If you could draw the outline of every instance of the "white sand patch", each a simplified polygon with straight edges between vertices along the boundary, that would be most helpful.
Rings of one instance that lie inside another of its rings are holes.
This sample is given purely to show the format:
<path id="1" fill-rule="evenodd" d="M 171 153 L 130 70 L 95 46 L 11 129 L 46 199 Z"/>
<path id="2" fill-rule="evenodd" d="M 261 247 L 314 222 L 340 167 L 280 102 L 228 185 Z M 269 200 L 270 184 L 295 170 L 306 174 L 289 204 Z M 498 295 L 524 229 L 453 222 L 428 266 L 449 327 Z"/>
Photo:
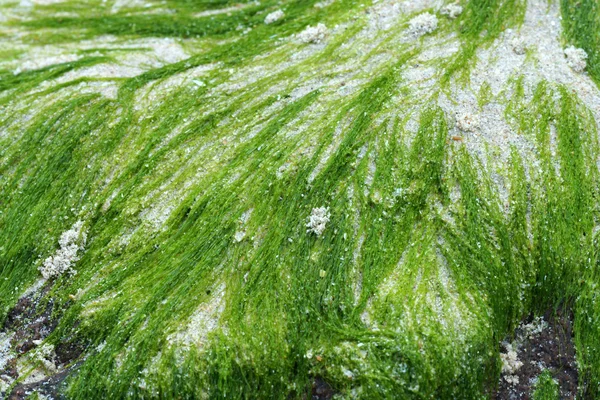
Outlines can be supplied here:
<path id="1" fill-rule="evenodd" d="M 368 197 L 370 189 L 372 186 L 374 181 L 376 170 L 376 157 L 377 151 L 369 151 L 368 156 L 367 169 L 364 184 L 364 196 Z M 381 203 L 381 195 L 376 192 L 370 198 L 377 204 Z"/>
<path id="2" fill-rule="evenodd" d="M 206 170 L 196 169 L 195 175 L 183 181 L 179 178 L 186 172 L 190 172 L 194 159 L 190 157 L 186 162 L 157 188 L 151 191 L 144 196 L 143 203 L 148 205 L 139 213 L 139 218 L 149 225 L 153 230 L 160 231 L 166 229 L 166 222 L 174 211 L 189 192 L 189 190 L 201 176 L 205 174 Z M 186 153 L 191 153 L 191 150 Z"/>
<path id="3" fill-rule="evenodd" d="M 219 9 L 206 10 L 199 13 L 194 14 L 194 17 L 200 18 L 205 17 L 223 14 L 229 14 L 240 11 L 245 8 L 252 5 L 256 5 L 256 2 L 251 1 L 245 4 L 241 3 L 237 4 L 233 6 Z"/>
<path id="4" fill-rule="evenodd" d="M 43 5 L 41 6 L 57 4 L 62 3 L 68 1 L 66 0 L 32 0 L 33 3 L 37 5 Z"/>
<path id="5" fill-rule="evenodd" d="M 314 7 L 318 9 L 322 9 L 329 6 L 334 3 L 334 0 L 324 0 L 326 1 L 321 1 L 314 4 Z"/>
<path id="6" fill-rule="evenodd" d="M 401 4 L 394 0 L 386 0 L 375 3 L 371 6 L 368 12 L 368 22 L 371 27 L 376 30 L 382 30 L 386 31 L 390 29 L 398 23 L 399 18 L 404 12 Z"/>
<path id="7" fill-rule="evenodd" d="M 354 277 L 353 282 L 354 305 L 357 305 L 359 301 L 362 294 L 363 288 L 363 275 L 362 268 L 360 268 L 359 262 L 362 250 L 362 247 L 366 238 L 365 233 L 362 233 L 359 237 L 356 245 L 352 253 L 352 274 Z M 358 220 L 361 216 L 355 214 Z"/>
<path id="8" fill-rule="evenodd" d="M 189 57 L 187 53 L 175 39 L 167 38 L 164 39 L 160 38 L 140 39 L 123 43 L 115 43 L 111 42 L 109 37 L 108 43 L 103 46 L 113 49 L 138 49 L 142 48 L 147 50 L 124 51 L 116 53 L 112 56 L 117 60 L 112 63 L 104 63 L 74 70 L 68 72 L 55 81 L 58 83 L 63 83 L 85 77 L 94 78 L 125 78 L 134 77 L 152 68 L 156 68 L 181 61 Z M 81 47 L 87 47 L 87 45 Z"/>
<path id="9" fill-rule="evenodd" d="M 48 55 L 40 54 L 38 53 L 28 54 L 28 57 L 22 60 L 17 68 L 12 73 L 16 75 L 22 72 L 40 69 L 54 65 L 67 63 L 79 60 L 81 56 L 74 54 Z"/>
<path id="10" fill-rule="evenodd" d="M 4 369 L 6 365 L 11 358 L 11 346 L 10 344 L 13 336 L 3 332 L 0 332 L 0 372 Z"/>
<path id="11" fill-rule="evenodd" d="M 144 69 L 139 66 L 134 65 L 112 64 L 98 64 L 93 66 L 70 71 L 65 74 L 56 81 L 58 83 L 63 83 L 85 77 L 96 78 L 127 78 L 134 77 L 144 72 Z"/>
<path id="12" fill-rule="evenodd" d="M 46 280 L 42 278 L 40 278 L 33 284 L 22 293 L 21 298 L 26 297 L 32 295 L 37 292 L 43 287 L 46 282 Z"/>
<path id="13" fill-rule="evenodd" d="M 440 8 L 443 4 L 443 0 L 406 0 L 400 2 L 402 9 L 405 14 L 410 14 L 418 12 L 428 8 L 432 8 L 436 9 Z"/>
<path id="14" fill-rule="evenodd" d="M 249 219 L 253 211 L 253 207 L 243 213 L 240 217 L 238 223 L 239 226 L 237 231 L 235 232 L 234 237 L 234 242 L 238 243 L 242 241 L 246 236 L 246 226 Z"/>
<path id="15" fill-rule="evenodd" d="M 147 40 L 144 44 L 148 45 L 152 50 L 153 55 L 156 57 L 158 63 L 153 66 L 160 66 L 167 64 L 175 63 L 190 57 L 187 53 L 177 41 L 176 39 L 169 38 L 157 39 L 159 38 Z"/>
<path id="16" fill-rule="evenodd" d="M 177 205 L 179 197 L 176 193 L 168 192 L 162 196 L 151 206 L 143 210 L 140 214 L 140 218 L 151 225 L 152 228 L 156 231 L 161 231 L 165 229 L 165 224 L 166 222 Z"/>
<path id="17" fill-rule="evenodd" d="M 205 346 L 210 333 L 216 330 L 219 326 L 219 319 L 225 308 L 225 284 L 221 284 L 213 293 L 211 298 L 207 301 L 201 304 L 195 312 L 191 316 L 185 330 L 176 333 L 169 336 L 166 340 L 172 345 L 178 345 L 187 348 L 194 346 L 200 348 Z"/>
<path id="18" fill-rule="evenodd" d="M 111 9 L 112 14 L 113 13 L 117 13 L 123 9 L 138 8 L 142 7 L 151 6 L 151 4 L 146 2 L 142 0 L 115 0 Z"/>
<path id="19" fill-rule="evenodd" d="M 87 237 L 85 231 L 82 231 L 83 225 L 83 221 L 77 221 L 70 229 L 62 234 L 59 240 L 60 247 L 54 254 L 45 259 L 39 270 L 44 278 L 47 279 L 61 275 L 67 272 L 74 275 L 76 272 L 73 266 L 80 258 L 78 253 L 84 249 Z"/>

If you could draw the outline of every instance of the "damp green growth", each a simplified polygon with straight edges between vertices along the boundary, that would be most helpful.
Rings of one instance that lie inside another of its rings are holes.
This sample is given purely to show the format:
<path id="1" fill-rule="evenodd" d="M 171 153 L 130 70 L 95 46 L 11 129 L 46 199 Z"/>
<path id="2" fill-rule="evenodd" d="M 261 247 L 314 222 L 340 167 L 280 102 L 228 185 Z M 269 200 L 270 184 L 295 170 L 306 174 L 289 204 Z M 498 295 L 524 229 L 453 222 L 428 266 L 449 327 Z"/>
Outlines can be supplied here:
<path id="1" fill-rule="evenodd" d="M 560 398 L 559 391 L 558 383 L 554 379 L 549 370 L 545 370 L 537 377 L 537 381 L 535 385 L 535 389 L 532 396 L 534 400 L 556 400 Z"/>
<path id="2" fill-rule="evenodd" d="M 89 1 L 84 7 L 73 1 L 0 2 L 0 330 L 0 397 L 23 391 L 36 398 L 96 399 L 247 398 L 300 399 L 315 396 L 367 399 L 493 399 L 502 372 L 500 350 L 524 318 L 572 305 L 580 387 L 578 398 L 596 398 L 600 392 L 600 323 L 598 251 L 599 192 L 598 93 L 592 82 L 594 59 L 590 54 L 590 75 L 574 73 L 567 65 L 561 48 L 573 33 L 566 28 L 562 38 L 551 34 L 571 5 L 545 1 L 461 1 L 462 12 L 454 19 L 440 12 L 434 2 L 340 0 L 328 1 Z M 427 11 L 438 19 L 437 29 L 417 39 L 409 33 L 410 20 Z M 509 42 L 518 30 L 531 33 L 527 54 L 515 54 Z M 551 388 L 542 374 L 534 396 L 543 400 Z M 266 25 L 265 17 L 279 9 L 285 17 Z"/>
<path id="3" fill-rule="evenodd" d="M 456 73 L 461 73 L 461 80 L 467 83 L 470 69 L 476 61 L 475 54 L 479 47 L 488 45 L 509 27 L 518 28 L 523 22 L 527 2 L 523 0 L 472 0 L 465 3 L 463 12 L 456 22 L 456 30 L 461 43 L 460 50 L 450 59 L 442 76 L 442 83 L 448 82 Z"/>
<path id="4" fill-rule="evenodd" d="M 561 0 L 561 6 L 566 43 L 571 44 L 586 51 L 588 57 L 586 70 L 596 83 L 600 85 L 600 3 L 596 0 L 584 0 L 577 2 L 573 2 L 565 0 Z"/>

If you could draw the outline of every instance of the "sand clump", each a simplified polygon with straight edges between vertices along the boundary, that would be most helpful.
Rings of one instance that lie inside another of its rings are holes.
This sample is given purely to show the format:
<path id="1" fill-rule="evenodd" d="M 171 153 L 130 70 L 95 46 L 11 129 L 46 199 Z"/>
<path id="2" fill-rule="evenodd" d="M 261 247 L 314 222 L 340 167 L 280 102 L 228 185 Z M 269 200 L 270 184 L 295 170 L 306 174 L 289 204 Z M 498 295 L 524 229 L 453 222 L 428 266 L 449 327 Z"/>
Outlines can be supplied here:
<path id="1" fill-rule="evenodd" d="M 329 208 L 325 207 L 321 207 L 317 208 L 313 208 L 311 215 L 308 217 L 308 221 L 306 225 L 307 229 L 307 232 L 311 233 L 311 232 L 318 236 L 322 235 L 325 229 L 327 224 L 330 220 L 330 215 Z"/>
<path id="2" fill-rule="evenodd" d="M 576 72 L 580 73 L 584 71 L 586 67 L 586 61 L 588 57 L 587 53 L 583 49 L 574 47 L 575 46 L 568 46 L 564 51 L 564 52 L 568 66 L 572 68 Z"/>
<path id="3" fill-rule="evenodd" d="M 328 29 L 324 24 L 320 23 L 313 27 L 309 26 L 297 36 L 302 43 L 309 44 L 318 44 L 323 42 L 326 38 L 328 34 Z"/>
<path id="4" fill-rule="evenodd" d="M 461 15 L 463 11 L 463 7 L 457 4 L 453 3 L 451 4 L 446 5 L 440 9 L 440 14 L 445 15 L 450 19 L 454 19 Z"/>
<path id="5" fill-rule="evenodd" d="M 479 118 L 477 115 L 469 113 L 461 113 L 456 116 L 456 126 L 460 131 L 465 132 L 474 132 L 478 130 L 480 125 Z"/>
<path id="6" fill-rule="evenodd" d="M 526 43 L 522 37 L 516 37 L 511 40 L 510 44 L 512 49 L 514 53 L 518 55 L 524 55 L 527 49 Z"/>
<path id="7" fill-rule="evenodd" d="M 514 385 L 519 383 L 519 377 L 514 374 L 523 366 L 523 362 L 518 359 L 518 355 L 516 349 L 515 350 L 516 345 L 512 343 L 506 343 L 504 345 L 506 352 L 499 354 L 502 362 L 502 373 L 504 376 L 504 378 L 509 384 Z"/>
<path id="8" fill-rule="evenodd" d="M 285 16 L 284 12 L 283 11 L 279 9 L 267 15 L 264 21 L 264 23 L 268 25 L 276 22 L 284 18 Z"/>
<path id="9" fill-rule="evenodd" d="M 409 23 L 408 33 L 414 37 L 420 37 L 427 34 L 434 32 L 438 26 L 438 21 L 437 17 L 433 14 L 425 12 L 419 15 L 410 20 Z"/>
<path id="10" fill-rule="evenodd" d="M 86 240 L 86 233 L 82 231 L 83 221 L 77 221 L 70 229 L 62 234 L 59 240 L 60 247 L 54 254 L 45 259 L 39 270 L 44 278 L 47 279 L 61 275 L 66 272 L 74 275 L 76 272 L 73 268 L 73 264 L 77 262 L 80 257 L 78 253 L 84 248 Z"/>

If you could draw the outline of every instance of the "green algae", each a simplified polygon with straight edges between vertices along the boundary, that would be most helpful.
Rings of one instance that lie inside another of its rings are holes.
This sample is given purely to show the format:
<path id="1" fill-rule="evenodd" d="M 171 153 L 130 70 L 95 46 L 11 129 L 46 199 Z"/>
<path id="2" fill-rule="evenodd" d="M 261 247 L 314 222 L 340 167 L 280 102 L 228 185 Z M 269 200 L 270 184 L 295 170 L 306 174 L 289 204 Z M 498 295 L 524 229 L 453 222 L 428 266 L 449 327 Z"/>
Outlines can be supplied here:
<path id="1" fill-rule="evenodd" d="M 475 54 L 478 48 L 491 44 L 503 32 L 510 27 L 518 28 L 523 23 L 527 1 L 517 0 L 502 1 L 498 0 L 473 0 L 466 3 L 464 12 L 457 20 L 458 37 L 461 41 L 461 48 L 448 62 L 440 81 L 443 85 L 447 84 L 455 74 L 460 73 L 460 77 L 463 82 L 468 82 L 469 70 L 476 61 Z"/>
<path id="2" fill-rule="evenodd" d="M 562 0 L 561 3 L 562 20 L 565 31 L 565 38 L 567 42 L 585 50 L 588 56 L 587 65 L 587 71 L 598 85 L 600 81 L 600 12 L 598 0 L 585 0 L 578 2 L 573 2 Z"/>
<path id="3" fill-rule="evenodd" d="M 552 400 L 560 398 L 558 384 L 553 378 L 551 374 L 547 369 L 538 376 L 535 390 L 532 396 L 534 400 Z"/>
<path id="4" fill-rule="evenodd" d="M 69 340 L 86 346 L 86 358 L 68 379 L 67 398 L 300 398 L 308 393 L 314 376 L 324 379 L 344 398 L 486 398 L 499 376 L 498 344 L 529 312 L 540 313 L 563 302 L 574 302 L 578 360 L 583 381 L 582 396 L 594 396 L 600 383 L 596 240 L 598 184 L 596 125 L 585 105 L 566 89 L 541 82 L 527 99 L 521 78 L 516 78 L 505 114 L 535 146 L 535 157 L 526 158 L 514 147 L 504 171 L 509 190 L 507 207 L 492 179 L 492 169 L 458 143 L 449 143 L 449 116 L 432 103 L 421 107 L 417 132 L 411 132 L 405 119 L 389 116 L 388 109 L 416 103 L 397 72 L 417 57 L 419 51 L 402 47 L 388 64 L 364 74 L 370 78 L 346 99 L 330 98 L 323 89 L 295 95 L 294 76 L 315 72 L 314 64 L 347 58 L 343 44 L 356 35 L 364 20 L 326 44 L 323 52 L 276 75 L 259 79 L 232 93 L 217 98 L 209 90 L 228 80 L 223 67 L 204 78 L 209 87 L 179 87 L 156 104 L 140 93 L 205 63 L 218 61 L 228 68 L 242 67 L 264 52 L 272 51 L 274 64 L 291 56 L 270 35 L 289 35 L 321 19 L 312 2 L 289 3 L 284 21 L 273 28 L 261 26 L 233 42 L 211 45 L 206 52 L 118 81 L 117 99 L 75 93 L 69 85 L 56 85 L 30 96 L 46 101 L 27 122 L 16 122 L 19 133 L 0 138 L 0 261 L 2 318 L 38 274 L 37 265 L 56 248 L 56 238 L 78 219 L 83 219 L 90 239 L 74 276 L 58 277 L 49 296 L 54 297 L 61 323 L 46 341 L 54 344 Z M 131 36 L 236 37 L 235 28 L 240 22 L 258 25 L 273 1 L 210 19 L 210 25 L 187 14 L 224 6 L 225 2 L 181 2 L 168 2 L 182 11 L 177 19 L 131 15 L 40 18 L 24 24 L 28 30 L 85 27 L 87 39 L 106 33 Z M 462 49 L 444 76 L 467 70 L 478 47 L 495 39 L 507 25 L 521 23 L 524 2 L 471 2 L 460 18 Z M 109 61 L 101 56 L 15 75 L 3 71 L 1 87 L 15 97 L 71 70 Z M 204 316 L 218 322 L 216 329 L 202 326 L 201 343 L 188 348 L 175 339 L 197 312 L 218 296 L 223 296 Z M 333 220 L 321 238 L 307 233 L 305 223 L 313 207 L 328 206 Z M 357 2 L 334 2 L 331 24 L 356 17 Z M 400 32 L 399 28 L 363 59 L 385 52 Z M 155 225 L 146 216 L 160 206 L 173 209 Z M 299 135 L 283 134 L 304 120 L 310 120 Z M 480 108 L 492 100 L 490 89 L 481 90 Z M 20 116 L 19 110 L 1 118 L 7 126 Z M 279 90 L 264 94 L 265 88 L 281 82 Z M 307 157 L 298 157 L 298 148 L 306 149 Z M 245 237 L 233 240 L 241 228 Z M 174 127 L 183 128 L 171 138 Z"/>

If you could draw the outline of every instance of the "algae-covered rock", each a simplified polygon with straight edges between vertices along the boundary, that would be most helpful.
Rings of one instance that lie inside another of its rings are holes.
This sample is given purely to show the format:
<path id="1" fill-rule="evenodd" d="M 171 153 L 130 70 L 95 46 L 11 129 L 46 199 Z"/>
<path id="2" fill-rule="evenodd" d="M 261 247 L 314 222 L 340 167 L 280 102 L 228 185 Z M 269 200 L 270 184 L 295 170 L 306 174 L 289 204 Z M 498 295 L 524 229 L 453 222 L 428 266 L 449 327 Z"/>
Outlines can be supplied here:
<path id="1" fill-rule="evenodd" d="M 132 1 L 0 0 L 0 398 L 135 399 L 232 398 L 323 399 L 337 398 L 460 399 L 494 398 L 506 392 L 542 399 L 577 385 L 577 399 L 600 396 L 600 319 L 598 255 L 600 77 L 598 0 L 565 1 L 525 0 L 398 1 L 394 0 Z M 529 355 L 530 341 L 548 349 L 563 320 L 570 332 L 555 343 L 568 343 L 568 372 Z M 542 314 L 553 335 L 536 330 Z M 521 382 L 535 363 L 537 381 Z"/>

